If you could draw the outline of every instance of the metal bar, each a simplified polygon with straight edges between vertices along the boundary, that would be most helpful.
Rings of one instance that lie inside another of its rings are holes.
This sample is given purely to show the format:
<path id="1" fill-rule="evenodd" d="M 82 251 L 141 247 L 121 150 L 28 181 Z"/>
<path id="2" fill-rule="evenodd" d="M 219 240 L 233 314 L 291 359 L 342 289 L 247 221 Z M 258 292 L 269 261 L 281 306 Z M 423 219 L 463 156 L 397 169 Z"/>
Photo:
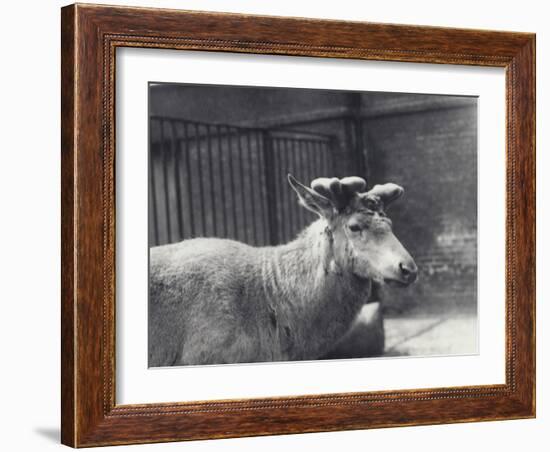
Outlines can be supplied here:
<path id="1" fill-rule="evenodd" d="M 326 164 L 326 149 L 328 148 L 327 144 L 324 144 L 320 146 L 320 154 L 319 158 L 320 170 L 323 177 L 331 177 L 327 170 Z"/>
<path id="2" fill-rule="evenodd" d="M 312 132 L 311 130 L 299 129 L 295 128 L 293 125 L 289 125 L 289 128 L 283 127 L 273 127 L 259 128 L 259 130 L 263 130 L 271 132 L 273 134 L 283 134 L 302 135 L 315 138 L 322 139 L 330 139 L 332 135 L 331 134 L 327 134 L 316 132 Z"/>
<path id="3" fill-rule="evenodd" d="M 266 186 L 265 179 L 265 162 L 263 148 L 263 142 L 258 132 L 254 132 L 259 166 L 259 170 L 257 173 L 257 178 L 258 182 L 257 186 L 259 191 L 260 206 L 262 227 L 262 244 L 264 245 L 268 244 L 269 228 L 267 220 L 266 207 L 266 196 L 264 196 L 264 190 Z"/>
<path id="4" fill-rule="evenodd" d="M 273 172 L 274 166 L 273 142 L 269 132 L 264 132 L 263 135 L 264 166 L 265 173 L 266 203 L 267 219 L 269 226 L 269 245 L 277 245 L 278 235 L 276 220 L 275 188 L 274 171 Z"/>
<path id="5" fill-rule="evenodd" d="M 353 119 L 355 135 L 355 152 L 356 170 L 361 177 L 365 177 L 366 169 L 366 160 L 364 152 L 363 120 L 358 116 Z"/>
<path id="6" fill-rule="evenodd" d="M 318 177 L 319 177 L 320 171 L 319 173 L 318 162 L 318 143 L 315 141 L 311 141 L 310 144 L 310 161 L 309 166 L 311 170 L 312 180 Z"/>
<path id="7" fill-rule="evenodd" d="M 157 203 L 157 194 L 154 171 L 153 147 L 152 138 L 152 119 L 149 122 L 149 180 L 151 191 L 151 198 L 153 214 L 153 222 L 152 220 L 153 228 L 154 246 L 159 244 L 158 218 Z"/>
<path id="8" fill-rule="evenodd" d="M 310 156 L 310 144 L 309 140 L 303 140 L 303 146 L 302 159 L 304 170 L 304 182 L 308 187 L 312 180 L 312 170 Z M 304 225 L 305 227 L 308 223 L 310 212 L 304 209 Z"/>
<path id="9" fill-rule="evenodd" d="M 283 162 L 283 144 L 281 139 L 274 139 L 274 147 L 276 150 L 274 157 L 275 162 L 275 166 L 277 170 L 275 173 L 277 175 L 276 180 L 276 188 L 277 186 L 276 197 L 277 217 L 279 233 L 279 241 L 281 242 L 286 241 L 285 224 L 284 225 L 285 217 L 285 212 L 283 198 L 284 177 L 285 173 Z"/>
<path id="10" fill-rule="evenodd" d="M 181 182 L 180 165 L 180 154 L 177 148 L 177 130 L 172 122 L 170 124 L 171 136 L 172 138 L 170 142 L 171 144 L 171 150 L 174 161 L 174 176 L 176 188 L 177 217 L 178 227 L 178 231 L 179 235 L 178 240 L 183 239 L 184 235 L 183 218 L 183 214 L 181 198 L 182 192 Z"/>
<path id="11" fill-rule="evenodd" d="M 289 129 L 284 126 L 257 127 L 240 125 L 233 125 L 220 123 L 199 121 L 190 119 L 185 119 L 162 115 L 151 115 L 150 118 L 156 120 L 178 122 L 202 126 L 208 125 L 217 126 L 226 126 L 241 130 L 262 132 L 266 131 L 270 132 L 285 133 L 291 133 L 312 136 L 322 138 L 329 138 L 333 135 L 314 132 L 308 130 L 298 129 L 294 128 L 294 124 L 285 125 L 293 128 Z M 349 117 L 349 115 L 338 115 L 329 119 L 341 119 Z"/>
<path id="12" fill-rule="evenodd" d="M 233 211 L 232 220 L 234 231 L 234 237 L 232 238 L 238 239 L 237 209 L 236 206 L 237 206 L 235 194 L 235 185 L 234 178 L 235 180 L 233 157 L 233 149 L 232 138 L 230 134 L 229 135 L 230 130 L 228 126 L 226 126 L 226 130 L 228 134 L 228 148 L 229 152 L 230 176 L 230 182 L 232 202 L 232 209 Z"/>
<path id="13" fill-rule="evenodd" d="M 342 149 L 341 157 L 344 158 L 346 163 L 345 168 L 350 168 L 353 164 L 353 160 L 355 156 L 355 149 L 354 136 L 351 123 L 348 118 L 344 118 L 342 122 L 342 126 L 344 131 L 345 136 L 344 141 L 344 145 Z"/>
<path id="14" fill-rule="evenodd" d="M 316 178 L 321 177 L 323 177 L 323 175 L 320 163 L 320 156 L 322 147 L 322 143 L 314 142 L 313 144 L 312 142 L 313 150 L 313 158 L 315 171 L 314 174 Z"/>
<path id="15" fill-rule="evenodd" d="M 326 175 L 323 170 L 323 143 L 319 142 L 315 144 L 315 157 L 316 173 L 316 177 L 326 177 Z"/>
<path id="16" fill-rule="evenodd" d="M 171 241 L 171 226 L 170 203 L 169 191 L 168 178 L 168 172 L 167 155 L 168 155 L 166 143 L 166 139 L 164 131 L 164 124 L 162 121 L 160 131 L 162 155 L 163 182 L 165 206 L 166 225 L 167 237 L 167 242 L 170 243 Z"/>
<path id="17" fill-rule="evenodd" d="M 316 173 L 317 173 L 315 165 L 315 142 L 311 140 L 308 140 L 307 145 L 308 153 L 307 151 L 307 156 L 308 162 L 307 166 L 309 174 L 309 182 L 310 182 L 315 178 L 317 177 Z"/>
<path id="18" fill-rule="evenodd" d="M 293 196 L 293 191 L 287 181 L 287 174 L 292 173 L 292 170 L 289 157 L 288 140 L 284 139 L 282 142 L 283 146 L 283 150 L 282 154 L 284 159 L 285 168 L 285 172 L 284 187 L 283 192 L 284 194 L 282 198 L 284 200 L 285 210 L 285 216 L 284 220 L 285 226 L 285 233 L 286 241 L 288 241 L 292 238 L 293 230 L 291 220 L 292 222 L 292 209 L 295 199 Z"/>
<path id="19" fill-rule="evenodd" d="M 318 173 L 320 177 L 327 177 L 327 175 L 324 170 L 323 165 L 324 145 L 323 143 L 319 143 L 321 144 L 317 144 L 317 157 Z"/>
<path id="20" fill-rule="evenodd" d="M 288 208 L 288 235 L 289 239 L 293 236 L 295 231 L 294 228 L 294 211 L 296 203 L 296 199 L 294 195 L 294 191 L 289 187 L 287 187 L 286 197 L 288 200 L 287 204 Z M 292 165 L 292 159 L 290 142 L 289 138 L 284 140 L 285 146 L 285 159 L 287 163 L 287 170 L 295 176 L 294 165 Z"/>
<path id="21" fill-rule="evenodd" d="M 282 204 L 280 201 L 280 195 L 279 197 L 281 183 L 280 178 L 281 171 L 280 156 L 280 143 L 278 138 L 272 137 L 273 161 L 273 186 L 274 190 L 273 197 L 275 216 L 274 218 L 277 225 L 278 237 L 278 241 L 282 240 L 282 236 L 283 236 L 281 228 L 282 218 Z"/>
<path id="22" fill-rule="evenodd" d="M 228 237 L 227 211 L 226 198 L 225 176 L 224 165 L 223 166 L 224 160 L 222 141 L 221 134 L 221 129 L 219 125 L 215 125 L 215 129 L 217 133 L 217 146 L 219 157 L 219 171 L 221 191 L 222 205 L 222 211 L 223 233 L 224 237 Z"/>
<path id="23" fill-rule="evenodd" d="M 206 236 L 206 226 L 205 209 L 203 172 L 202 167 L 202 157 L 200 141 L 199 134 L 199 129 L 200 125 L 194 123 L 195 138 L 195 142 L 197 155 L 197 159 L 199 180 L 199 194 L 201 203 L 200 207 L 201 219 L 201 236 Z"/>
<path id="24" fill-rule="evenodd" d="M 279 188 L 278 197 L 278 201 L 280 208 L 281 213 L 280 218 L 280 222 L 281 226 L 280 230 L 281 236 L 281 242 L 285 242 L 288 241 L 288 236 L 287 232 L 286 219 L 287 218 L 285 206 L 286 206 L 285 199 L 285 184 L 287 172 L 287 166 L 285 160 L 285 154 L 284 139 L 278 139 L 278 149 L 277 156 L 279 164 L 280 171 L 278 172 L 279 176 L 278 184 Z"/>
<path id="25" fill-rule="evenodd" d="M 326 167 L 327 173 L 331 173 L 330 177 L 335 176 L 335 174 L 331 174 L 333 173 L 333 156 L 337 149 L 337 143 L 336 139 L 333 139 L 330 144 L 326 152 L 325 151 L 326 161 Z"/>
<path id="26" fill-rule="evenodd" d="M 185 139 L 183 143 L 185 148 L 185 158 L 187 190 L 187 197 L 189 209 L 189 217 L 190 223 L 191 237 L 195 237 L 195 223 L 194 210 L 192 188 L 192 177 L 190 151 L 188 138 L 189 136 L 188 124 L 184 122 L 183 133 Z"/>
<path id="27" fill-rule="evenodd" d="M 217 212 L 215 198 L 215 192 L 213 164 L 213 155 L 210 130 L 211 125 L 206 125 L 206 144 L 207 148 L 209 173 L 210 185 L 210 193 L 211 207 L 213 218 L 213 233 L 216 237 L 218 233 L 217 218 Z"/>
<path id="28" fill-rule="evenodd" d="M 303 181 L 308 187 L 311 180 L 311 169 L 309 163 L 309 143 L 306 139 L 301 141 L 302 152 L 301 154 L 304 173 L 304 177 Z"/>
<path id="29" fill-rule="evenodd" d="M 312 124 L 327 123 L 325 122 L 336 121 L 350 116 L 347 112 L 335 112 L 334 114 L 330 114 L 309 118 L 294 118 L 290 120 L 280 121 L 272 123 L 269 127 L 275 130 L 282 129 L 287 130 L 288 127 L 308 126 Z"/>
<path id="30" fill-rule="evenodd" d="M 290 138 L 289 142 L 291 145 L 291 156 L 293 164 L 295 171 L 295 177 L 302 181 L 300 164 L 299 153 L 297 150 L 296 141 Z M 295 223 L 293 227 L 295 234 L 301 227 L 302 207 L 298 203 L 294 203 L 294 210 L 295 214 L 294 219 L 295 219 Z"/>
<path id="31" fill-rule="evenodd" d="M 260 160 L 256 159 L 256 165 L 252 165 L 252 156 L 251 133 L 246 131 L 246 140 L 248 152 L 248 157 L 250 165 L 250 170 L 248 174 L 248 178 L 250 190 L 251 198 L 252 221 L 253 227 L 253 240 L 255 245 L 258 245 L 258 231 L 256 213 L 256 207 L 255 209 L 256 200 L 254 195 L 260 187 L 258 186 L 255 187 L 253 183 L 253 173 L 260 171 L 259 161 Z"/>
<path id="32" fill-rule="evenodd" d="M 243 219 L 244 237 L 245 242 L 248 243 L 249 239 L 247 215 L 246 190 L 244 174 L 243 159 L 242 137 L 238 129 L 236 131 L 237 147 L 238 152 L 239 168 L 240 177 L 239 178 L 241 190 L 241 202 L 242 210 L 241 214 Z"/>
<path id="33" fill-rule="evenodd" d="M 363 155 L 365 166 L 365 171 L 362 176 L 368 181 L 370 180 L 372 168 L 371 168 L 373 161 L 373 148 L 371 144 L 369 132 L 369 127 L 366 119 L 362 118 L 363 142 Z"/>
<path id="34" fill-rule="evenodd" d="M 323 166 L 325 173 L 327 177 L 332 177 L 331 170 L 331 165 L 330 161 L 332 149 L 332 145 L 327 145 L 324 147 L 323 154 Z"/>
<path id="35" fill-rule="evenodd" d="M 312 170 L 310 156 L 310 145 L 309 140 L 303 140 L 303 146 L 302 159 L 304 171 L 304 183 L 309 187 L 312 180 Z M 304 226 L 307 226 L 309 218 L 310 212 L 304 209 Z"/>
<path id="36" fill-rule="evenodd" d="M 331 176 L 328 172 L 329 165 L 328 164 L 328 153 L 326 147 L 325 147 L 321 156 L 321 163 L 323 170 L 324 173 L 326 177 L 331 177 Z"/>
<path id="37" fill-rule="evenodd" d="M 307 181 L 306 166 L 304 160 L 305 152 L 304 146 L 304 142 L 296 140 L 295 141 L 297 144 L 297 157 L 299 161 L 300 173 L 300 180 L 303 184 L 307 186 L 309 185 L 309 181 Z M 306 222 L 306 212 L 304 207 L 300 206 L 300 229 L 302 229 Z"/>

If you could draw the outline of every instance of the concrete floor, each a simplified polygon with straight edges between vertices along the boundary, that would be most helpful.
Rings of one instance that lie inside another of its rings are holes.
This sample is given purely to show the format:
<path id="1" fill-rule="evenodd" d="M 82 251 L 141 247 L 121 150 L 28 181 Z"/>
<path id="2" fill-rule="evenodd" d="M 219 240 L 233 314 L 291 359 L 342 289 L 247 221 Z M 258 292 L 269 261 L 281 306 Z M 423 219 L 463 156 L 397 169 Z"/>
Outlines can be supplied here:
<path id="1" fill-rule="evenodd" d="M 478 353 L 478 326 L 477 317 L 473 314 L 458 314 L 451 317 L 433 316 L 406 318 L 384 318 L 385 340 L 385 347 L 384 356 L 426 356 L 472 354 Z"/>
<path id="2" fill-rule="evenodd" d="M 396 315 L 384 315 L 380 303 L 369 303 L 363 307 L 349 332 L 325 358 L 331 359 L 390 356 L 413 356 L 417 357 L 474 354 L 478 353 L 478 325 L 476 312 L 472 310 L 441 313 L 425 310 L 419 312 Z"/>

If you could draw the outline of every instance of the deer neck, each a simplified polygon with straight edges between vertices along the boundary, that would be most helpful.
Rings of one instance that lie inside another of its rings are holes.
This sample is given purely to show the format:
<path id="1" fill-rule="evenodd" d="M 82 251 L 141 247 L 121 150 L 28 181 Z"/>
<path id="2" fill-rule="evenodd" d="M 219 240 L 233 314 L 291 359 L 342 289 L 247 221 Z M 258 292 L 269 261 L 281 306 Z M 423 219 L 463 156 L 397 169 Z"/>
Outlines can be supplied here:
<path id="1" fill-rule="evenodd" d="M 370 280 L 360 280 L 337 264 L 334 258 L 332 235 L 325 220 L 319 219 L 304 230 L 297 239 L 285 245 L 274 248 L 275 252 L 268 267 L 269 279 L 268 289 L 271 308 L 277 316 L 280 326 L 284 328 L 287 335 L 294 336 L 289 341 L 293 342 L 296 355 L 290 357 L 296 359 L 308 359 L 321 356 L 325 352 L 347 331 L 362 305 L 367 301 L 371 285 Z"/>

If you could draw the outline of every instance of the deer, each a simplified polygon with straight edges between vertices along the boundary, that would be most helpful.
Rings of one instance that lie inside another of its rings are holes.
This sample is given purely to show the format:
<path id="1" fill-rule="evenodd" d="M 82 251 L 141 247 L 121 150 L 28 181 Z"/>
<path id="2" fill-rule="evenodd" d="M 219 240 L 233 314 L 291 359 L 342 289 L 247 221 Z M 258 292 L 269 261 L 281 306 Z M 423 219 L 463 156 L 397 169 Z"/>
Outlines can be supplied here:
<path id="1" fill-rule="evenodd" d="M 148 330 L 148 366 L 153 367 L 315 360 L 326 356 L 347 333 L 357 315 L 368 299 L 374 284 L 386 284 L 405 287 L 414 282 L 418 272 L 414 260 L 392 232 L 392 223 L 386 214 L 386 208 L 404 193 L 404 188 L 394 183 L 377 184 L 368 191 L 365 179 L 355 176 L 341 178 L 316 178 L 308 188 L 289 174 L 288 181 L 302 207 L 314 212 L 318 217 L 291 241 L 281 245 L 256 247 L 232 240 L 219 238 L 194 238 L 150 249 L 149 319 Z"/>

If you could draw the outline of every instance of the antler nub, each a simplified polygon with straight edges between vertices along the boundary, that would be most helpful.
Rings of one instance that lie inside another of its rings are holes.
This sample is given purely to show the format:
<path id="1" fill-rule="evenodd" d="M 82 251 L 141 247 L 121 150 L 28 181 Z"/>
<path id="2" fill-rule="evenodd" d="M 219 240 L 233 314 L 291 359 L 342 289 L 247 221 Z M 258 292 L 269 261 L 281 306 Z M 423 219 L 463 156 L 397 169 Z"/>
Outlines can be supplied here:
<path id="1" fill-rule="evenodd" d="M 340 180 L 343 187 L 347 192 L 351 194 L 364 192 L 366 190 L 367 184 L 363 178 L 355 176 L 347 177 Z"/>
<path id="2" fill-rule="evenodd" d="M 311 188 L 323 196 L 329 199 L 332 199 L 333 193 L 335 191 L 335 187 L 340 184 L 338 178 L 316 178 L 311 183 Z"/>
<path id="3" fill-rule="evenodd" d="M 359 177 L 354 176 L 352 177 L 346 177 L 342 179 L 334 178 L 317 178 L 311 182 L 311 188 L 315 191 L 331 201 L 338 210 L 345 208 L 349 202 L 351 198 L 355 193 L 364 191 L 366 188 L 366 184 L 365 180 Z"/>

